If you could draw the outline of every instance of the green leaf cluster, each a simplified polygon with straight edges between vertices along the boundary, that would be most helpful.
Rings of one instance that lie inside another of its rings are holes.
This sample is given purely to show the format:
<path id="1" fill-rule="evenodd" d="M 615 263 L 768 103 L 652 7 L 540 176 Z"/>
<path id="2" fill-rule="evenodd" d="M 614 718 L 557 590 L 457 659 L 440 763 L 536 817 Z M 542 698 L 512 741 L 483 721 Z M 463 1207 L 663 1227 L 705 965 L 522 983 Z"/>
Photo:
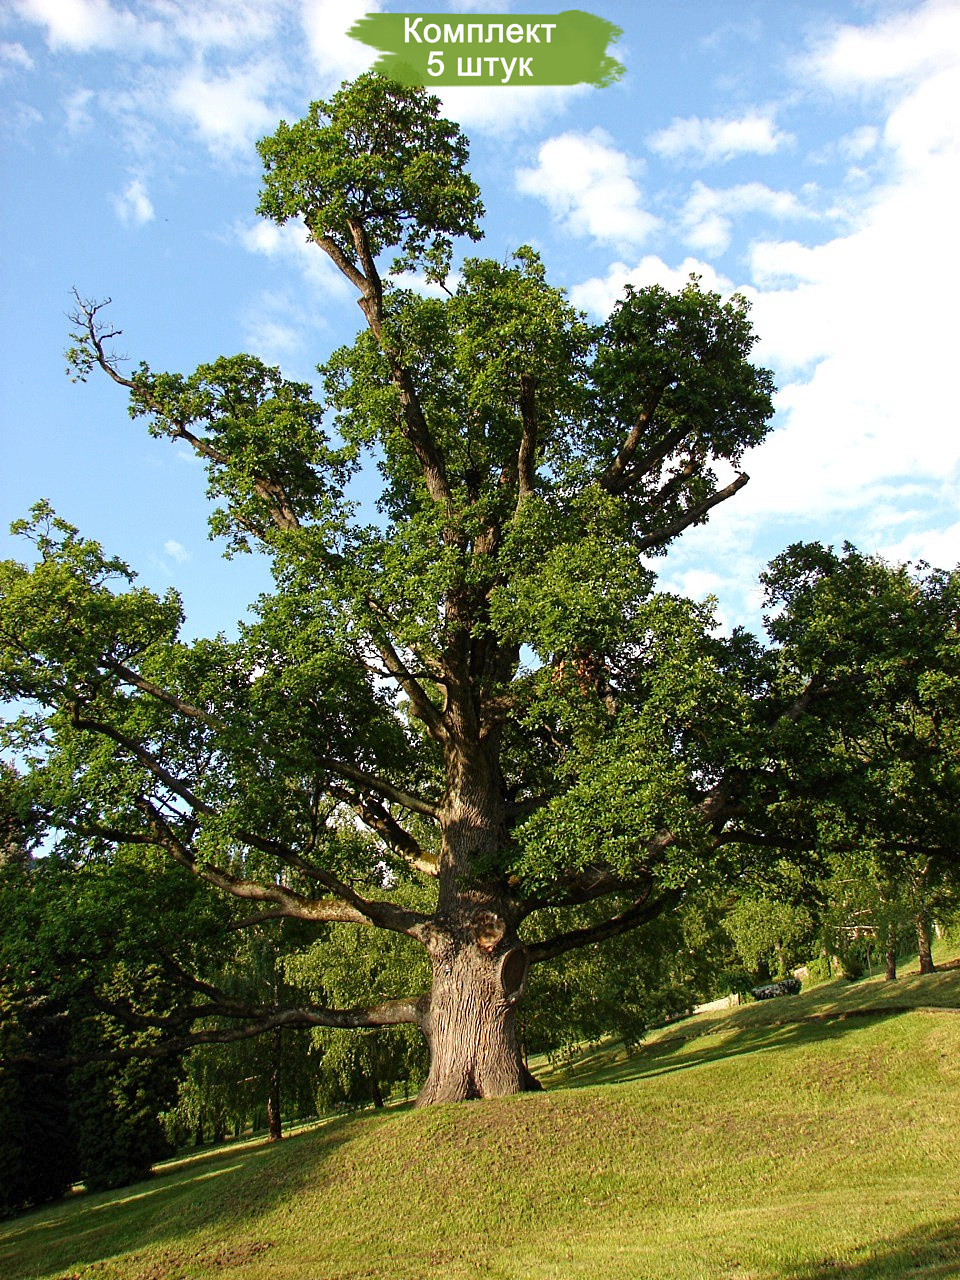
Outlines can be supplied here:
<path id="1" fill-rule="evenodd" d="M 477 222 L 483 211 L 477 187 L 467 173 L 468 145 L 456 125 L 439 117 L 439 100 L 420 89 L 405 87 L 371 73 L 342 88 L 329 102 L 315 101 L 304 119 L 292 125 L 282 122 L 274 134 L 257 145 L 264 165 L 264 181 L 258 212 L 281 224 L 301 217 L 313 239 L 329 238 L 348 262 L 360 267 L 355 230 L 362 225 L 373 257 L 388 249 L 400 248 L 393 270 L 423 268 L 428 279 L 442 280 L 449 270 L 452 236 L 481 237 Z"/>

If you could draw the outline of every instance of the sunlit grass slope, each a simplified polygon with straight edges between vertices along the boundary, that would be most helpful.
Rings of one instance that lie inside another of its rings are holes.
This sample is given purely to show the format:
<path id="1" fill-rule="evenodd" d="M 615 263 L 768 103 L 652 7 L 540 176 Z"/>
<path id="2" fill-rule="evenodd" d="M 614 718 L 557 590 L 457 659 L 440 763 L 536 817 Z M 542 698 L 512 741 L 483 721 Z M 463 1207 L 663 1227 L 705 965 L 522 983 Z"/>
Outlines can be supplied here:
<path id="1" fill-rule="evenodd" d="M 287 1139 L 280 1146 L 255 1143 L 198 1157 L 124 1192 L 84 1197 L 1 1226 L 0 1275 L 13 1279 L 180 1280 L 203 1276 L 253 1280 L 494 1277 L 511 1280 L 726 1278 L 730 1280 L 865 1280 L 869 1277 L 960 1277 L 960 969 L 927 977 L 904 977 L 897 983 L 826 984 L 806 994 L 688 1020 L 661 1031 L 630 1060 L 611 1048 L 586 1057 L 542 1095 L 339 1120 Z"/>

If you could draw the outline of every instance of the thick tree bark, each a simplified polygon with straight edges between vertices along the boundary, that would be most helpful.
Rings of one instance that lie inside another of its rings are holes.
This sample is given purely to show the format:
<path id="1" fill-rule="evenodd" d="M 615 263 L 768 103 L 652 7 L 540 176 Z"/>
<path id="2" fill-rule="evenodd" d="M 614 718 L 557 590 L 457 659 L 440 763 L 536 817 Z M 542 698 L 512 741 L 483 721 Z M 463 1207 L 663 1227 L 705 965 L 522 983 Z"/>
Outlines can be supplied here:
<path id="1" fill-rule="evenodd" d="M 417 1105 L 506 1096 L 539 1088 L 523 1061 L 516 1029 L 516 1012 L 527 970 L 527 956 L 522 946 L 488 948 L 480 941 L 449 942 L 435 953 L 433 986 L 423 1026 L 430 1050 L 429 1076 L 417 1100 Z"/>
<path id="2" fill-rule="evenodd" d="M 452 731 L 445 744 L 447 784 L 445 803 L 440 818 L 442 832 L 438 908 L 430 949 L 433 972 L 432 988 L 420 1021 L 430 1049 L 430 1070 L 416 1105 L 505 1096 L 538 1087 L 523 1062 L 516 1030 L 516 1011 L 528 970 L 528 957 L 516 934 L 516 908 L 509 896 L 482 882 L 477 869 L 485 858 L 495 857 L 509 839 L 502 782 L 498 765 L 496 732 L 482 737 L 470 697 L 452 697 L 446 720 Z M 449 665 L 453 671 L 462 655 L 453 654 Z"/>
<path id="3" fill-rule="evenodd" d="M 919 970 L 920 974 L 929 974 L 936 971 L 932 956 L 932 943 L 930 921 L 925 910 L 919 910 L 915 918 L 920 966 Z"/>

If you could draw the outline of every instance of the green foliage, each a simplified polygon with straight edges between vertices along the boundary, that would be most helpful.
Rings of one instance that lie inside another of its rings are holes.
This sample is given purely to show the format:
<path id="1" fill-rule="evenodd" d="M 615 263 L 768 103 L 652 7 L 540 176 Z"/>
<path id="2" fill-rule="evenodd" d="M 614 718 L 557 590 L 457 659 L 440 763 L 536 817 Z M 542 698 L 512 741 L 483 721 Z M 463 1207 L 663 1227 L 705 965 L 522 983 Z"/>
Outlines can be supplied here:
<path id="1" fill-rule="evenodd" d="M 753 979 L 738 967 L 736 954 L 725 927 L 723 894 L 700 891 L 691 894 L 678 911 L 666 914 L 607 943 L 574 950 L 550 965 L 536 968 L 529 979 L 529 999 L 523 1018 L 524 1043 L 529 1052 L 567 1056 L 586 1043 L 595 1043 L 612 1035 L 633 1050 L 652 1028 L 688 1013 L 696 1004 L 748 988 Z M 578 910 L 575 923 L 583 927 L 599 919 L 610 907 L 590 906 Z M 538 919 L 538 927 L 547 934 L 559 926 L 563 918 L 546 913 Z"/>
<path id="2" fill-rule="evenodd" d="M 172 1104 L 179 1074 L 178 1055 L 144 1056 L 161 1047 L 160 1022 L 174 1014 L 185 996 L 163 961 L 166 956 L 190 963 L 210 945 L 212 898 L 205 894 L 196 902 L 196 886 L 175 867 L 142 865 L 128 849 L 109 857 L 76 862 L 57 854 L 6 867 L 0 881 L 0 1057 L 4 1058 L 0 1099 L 7 1120 L 0 1161 L 19 1167 L 17 1207 L 62 1195 L 71 1182 L 81 1180 L 91 1187 L 119 1186 L 147 1175 L 153 1162 L 167 1150 L 158 1116 Z"/>
<path id="3" fill-rule="evenodd" d="M 390 999 L 429 985 L 430 975 L 422 950 L 400 935 L 373 936 L 369 931 L 356 931 L 344 938 L 328 934 L 301 951 L 288 955 L 283 963 L 286 978 L 334 1007 L 354 1007 L 374 998 Z M 411 1026 L 362 1031 L 317 1027 L 310 1033 L 315 1052 L 315 1085 L 318 1108 L 324 1109 L 381 1104 L 394 1091 L 401 1088 L 406 1096 L 419 1088 L 426 1073 L 426 1052 L 422 1036 Z M 393 897 L 414 903 L 424 895 L 413 886 L 394 886 Z"/>
<path id="4" fill-rule="evenodd" d="M 155 374 L 143 363 L 132 380 L 131 417 L 148 417 L 151 436 L 185 439 L 196 447 L 207 465 L 209 497 L 226 501 L 210 515 L 211 534 L 227 536 L 233 549 L 246 549 L 251 532 L 260 538 L 270 526 L 270 505 L 282 496 L 288 521 L 326 518 L 341 509 L 341 491 L 352 471 L 351 451 L 330 448 L 322 427 L 323 407 L 314 401 L 309 385 L 283 379 L 279 369 L 267 366 L 254 357 L 243 354 L 200 365 L 192 375 Z"/>
<path id="5" fill-rule="evenodd" d="M 697 998 L 689 974 L 683 971 L 684 948 L 682 924 L 671 917 L 625 935 L 602 947 L 597 945 L 568 953 L 551 966 L 541 966 L 532 973 L 529 988 L 529 1007 L 523 1019 L 524 1044 L 528 1052 L 567 1056 L 586 1043 L 595 1043 L 612 1034 L 631 1048 L 640 1043 L 649 1028 L 689 1010 Z"/>
<path id="6" fill-rule="evenodd" d="M 771 610 L 768 626 L 779 646 L 780 680 L 817 711 L 815 734 L 794 733 L 784 740 L 790 769 L 811 791 L 808 813 L 821 848 L 832 851 L 827 874 L 827 942 L 852 974 L 868 964 L 868 940 L 882 952 L 891 930 L 912 928 L 919 916 L 930 918 L 948 909 L 960 889 L 960 865 L 954 852 L 960 842 L 960 771 L 957 767 L 960 715 L 960 574 L 926 567 L 894 566 L 845 545 L 841 554 L 816 544 L 795 544 L 775 559 L 764 578 Z"/>
<path id="7" fill-rule="evenodd" d="M 804 981 L 804 988 L 830 980 L 834 976 L 832 964 L 828 956 L 823 955 L 807 961 L 807 977 Z"/>
<path id="8" fill-rule="evenodd" d="M 660 430 L 640 455 L 629 460 L 621 480 L 626 491 L 631 472 L 645 477 L 640 488 L 631 488 L 628 500 L 633 518 L 667 524 L 693 503 L 704 500 L 715 490 L 716 478 L 711 466 L 721 460 L 737 465 L 745 449 L 759 443 L 767 433 L 773 382 L 770 374 L 747 359 L 756 340 L 748 320 L 749 304 L 739 295 L 722 304 L 718 294 L 702 291 L 696 276 L 679 292 L 673 295 L 658 285 L 637 290 L 630 286 L 597 336 L 597 357 L 592 371 L 596 391 L 595 410 L 585 437 L 587 467 L 616 450 L 625 434 L 656 419 Z"/>
<path id="9" fill-rule="evenodd" d="M 477 187 L 466 172 L 467 144 L 456 125 L 439 117 L 439 100 L 418 89 L 403 86 L 370 73 L 338 91 L 329 102 L 313 102 L 307 117 L 291 126 L 282 121 L 274 135 L 257 144 L 264 166 L 264 183 L 258 211 L 280 224 L 300 216 L 313 239 L 328 237 L 350 264 L 363 266 L 359 235 L 364 234 L 367 251 L 375 257 L 385 249 L 402 249 L 393 267 L 397 271 L 423 265 L 428 279 L 444 279 L 449 268 L 452 236 L 480 237 L 477 221 L 483 212 Z"/>
<path id="10" fill-rule="evenodd" d="M 527 716 L 531 729 L 552 713 L 570 735 L 571 747 L 557 771 L 565 786 L 519 828 L 517 871 L 541 883 L 550 880 L 559 862 L 579 868 L 600 860 L 625 875 L 653 865 L 660 883 L 677 889 L 695 885 L 724 867 L 717 855 L 709 818 L 697 805 L 705 787 L 732 766 L 746 767 L 757 744 L 756 708 L 751 697 L 752 657 L 745 668 L 739 638 L 730 643 L 712 635 L 711 608 L 669 596 L 654 596 L 631 609 L 629 627 L 622 625 L 620 643 L 607 664 L 618 680 L 613 699 L 624 704 L 612 717 L 588 665 L 574 663 L 540 673 L 545 695 Z"/>
<path id="11" fill-rule="evenodd" d="M 13 1062 L 14 1058 L 27 1054 L 49 1060 L 65 1053 L 69 1044 L 68 1007 L 35 987 L 24 988 L 17 983 L 6 960 L 0 964 L 0 1217 L 64 1196 L 79 1173 L 69 1117 L 68 1083 L 65 1071 L 35 1063 Z M 17 890 L 12 891 L 7 871 L 0 886 L 0 917 L 16 902 Z"/>
<path id="12" fill-rule="evenodd" d="M 374 444 L 384 453 L 379 465 L 384 480 L 379 507 L 401 527 L 419 511 L 422 519 L 437 519 L 419 463 L 407 436 L 393 371 L 398 362 L 417 370 L 420 383 L 419 402 L 433 439 L 441 453 L 468 538 L 476 536 L 492 518 L 503 522 L 516 506 L 515 470 L 523 429 L 524 403 L 536 389 L 538 448 L 551 465 L 564 457 L 571 432 L 586 406 L 586 370 L 593 332 L 560 290 L 547 284 L 539 255 L 525 246 L 507 263 L 468 258 L 454 294 L 441 300 L 391 286 L 385 293 L 382 337 L 367 331 L 350 346 L 338 349 L 321 369 L 340 435 L 356 448 Z M 437 530 L 422 525 L 422 533 L 436 540 Z"/>
<path id="13" fill-rule="evenodd" d="M 0 693 L 16 707 L 2 739 L 30 767 L 15 812 L 41 814 L 55 832 L 77 896 L 66 916 L 41 923 L 37 954 L 72 958 L 70 973 L 120 1003 L 141 1034 L 227 1033 L 317 1024 L 332 1096 L 349 1099 L 412 1077 L 421 1068 L 406 1032 L 370 1030 L 405 1018 L 431 1034 L 430 967 L 463 948 L 528 949 L 545 1011 L 526 1025 L 545 1045 L 611 1025 L 632 1041 L 655 1015 L 743 978 L 721 917 L 727 911 L 744 960 L 785 966 L 809 937 L 814 896 L 795 887 L 828 872 L 828 855 L 862 847 L 902 898 L 922 854 L 924 894 L 954 885 L 960 839 L 958 577 L 891 567 L 849 549 L 791 546 L 767 571 L 772 650 L 743 633 L 719 636 L 710 607 L 657 592 L 650 561 L 746 482 L 725 477 L 765 435 L 772 411 L 772 377 L 754 364 L 748 304 L 700 288 L 629 290 L 603 326 L 587 325 L 527 246 L 501 262 L 467 259 L 455 287 L 428 298 L 388 278 L 389 266 L 446 281 L 456 236 L 478 237 L 481 208 L 462 135 L 428 95 L 368 74 L 262 142 L 261 212 L 281 225 L 297 218 L 356 290 L 368 329 L 323 365 L 323 399 L 247 354 L 204 362 L 191 374 L 119 371 L 99 304 L 80 304 L 71 361 L 80 378 L 96 365 L 130 392 L 130 410 L 155 436 L 186 441 L 204 462 L 228 552 L 253 542 L 270 555 L 276 582 L 237 639 L 180 640 L 180 601 L 138 589 L 130 569 L 42 505 L 17 529 L 34 543 L 34 563 L 0 565 Z M 131 980 L 157 972 L 187 985 L 164 1020 Z M 346 495 L 349 481 L 380 473 L 379 513 L 368 521 Z M 191 1079 L 198 1108 L 240 1063 L 224 1050 L 218 1066 Z M 240 905 L 198 895 L 205 880 Z M 535 967 L 560 959 L 553 986 Z M 266 945 L 279 916 L 295 927 Z M 604 967 L 598 941 L 610 944 L 618 964 Z M 644 920 L 636 940 L 612 938 Z"/>
<path id="14" fill-rule="evenodd" d="M 123 1186 L 148 1176 L 154 1163 L 170 1152 L 159 1117 L 172 1103 L 176 1094 L 178 1066 L 167 1061 L 133 1060 L 104 1067 L 103 1063 L 80 1066 L 72 1071 L 70 1081 L 71 1098 L 69 1128 L 76 1145 L 78 1170 L 82 1180 L 90 1191 Z M 74 1037 L 73 1051 L 97 1053 L 124 1046 L 124 1040 L 114 1035 L 97 1035 L 89 1025 L 86 1033 Z"/>
<path id="15" fill-rule="evenodd" d="M 759 977 L 779 979 L 787 976 L 808 954 L 815 934 L 815 921 L 808 909 L 801 905 L 759 897 L 743 896 L 725 917 L 724 923 L 745 965 Z"/>
<path id="16" fill-rule="evenodd" d="M 885 845 L 948 847 L 960 842 L 957 818 L 960 780 L 954 767 L 960 710 L 960 574 L 920 567 L 894 566 L 845 546 L 842 556 L 818 545 L 796 544 L 775 560 L 764 578 L 772 613 L 768 624 L 772 636 L 779 644 L 783 676 L 797 689 L 806 684 L 823 707 L 821 719 L 831 737 L 823 776 L 846 777 L 850 784 L 838 791 L 837 833 L 858 829 L 882 838 Z"/>

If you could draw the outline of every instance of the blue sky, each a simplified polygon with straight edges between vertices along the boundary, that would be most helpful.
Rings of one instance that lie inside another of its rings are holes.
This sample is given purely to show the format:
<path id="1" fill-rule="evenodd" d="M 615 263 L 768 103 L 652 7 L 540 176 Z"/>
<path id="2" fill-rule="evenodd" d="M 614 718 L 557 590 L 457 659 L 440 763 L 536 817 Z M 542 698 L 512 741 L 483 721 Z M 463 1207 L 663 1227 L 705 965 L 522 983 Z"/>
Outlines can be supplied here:
<path id="1" fill-rule="evenodd" d="M 863 550 L 950 566 L 960 560 L 960 414 L 957 407 L 960 178 L 960 0 L 870 3 L 839 0 L 615 0 L 586 7 L 624 28 L 616 53 L 627 70 L 610 88 L 462 88 L 445 92 L 445 107 L 471 137 L 472 165 L 488 210 L 483 252 L 500 258 L 525 241 L 541 249 L 551 278 L 598 320 L 629 282 L 680 285 L 692 270 L 724 294 L 740 289 L 753 301 L 759 359 L 774 369 L 778 387 L 775 433 L 745 462 L 752 482 L 701 529 L 687 532 L 662 568 L 664 585 L 698 597 L 714 592 L 724 623 L 758 624 L 757 573 L 771 556 L 795 539 L 851 540 Z M 254 141 L 371 64 L 374 52 L 344 36 L 352 21 L 370 11 L 557 13 L 559 6 L 533 2 L 413 5 L 323 0 L 9 0 L 0 14 L 0 135 L 3 149 L 0 527 L 41 498 L 136 568 L 148 586 L 182 591 L 192 634 L 228 629 L 268 579 L 262 565 L 244 557 L 227 564 L 207 537 L 203 471 L 183 449 L 150 439 L 127 415 L 123 395 L 104 380 L 74 386 L 63 373 L 72 287 L 87 297 L 110 298 L 122 354 L 185 373 L 220 354 L 249 350 L 303 380 L 359 327 L 360 314 L 347 287 L 296 225 L 278 229 L 254 216 L 260 174 Z M 23 554 L 3 532 L 0 554 Z"/>

